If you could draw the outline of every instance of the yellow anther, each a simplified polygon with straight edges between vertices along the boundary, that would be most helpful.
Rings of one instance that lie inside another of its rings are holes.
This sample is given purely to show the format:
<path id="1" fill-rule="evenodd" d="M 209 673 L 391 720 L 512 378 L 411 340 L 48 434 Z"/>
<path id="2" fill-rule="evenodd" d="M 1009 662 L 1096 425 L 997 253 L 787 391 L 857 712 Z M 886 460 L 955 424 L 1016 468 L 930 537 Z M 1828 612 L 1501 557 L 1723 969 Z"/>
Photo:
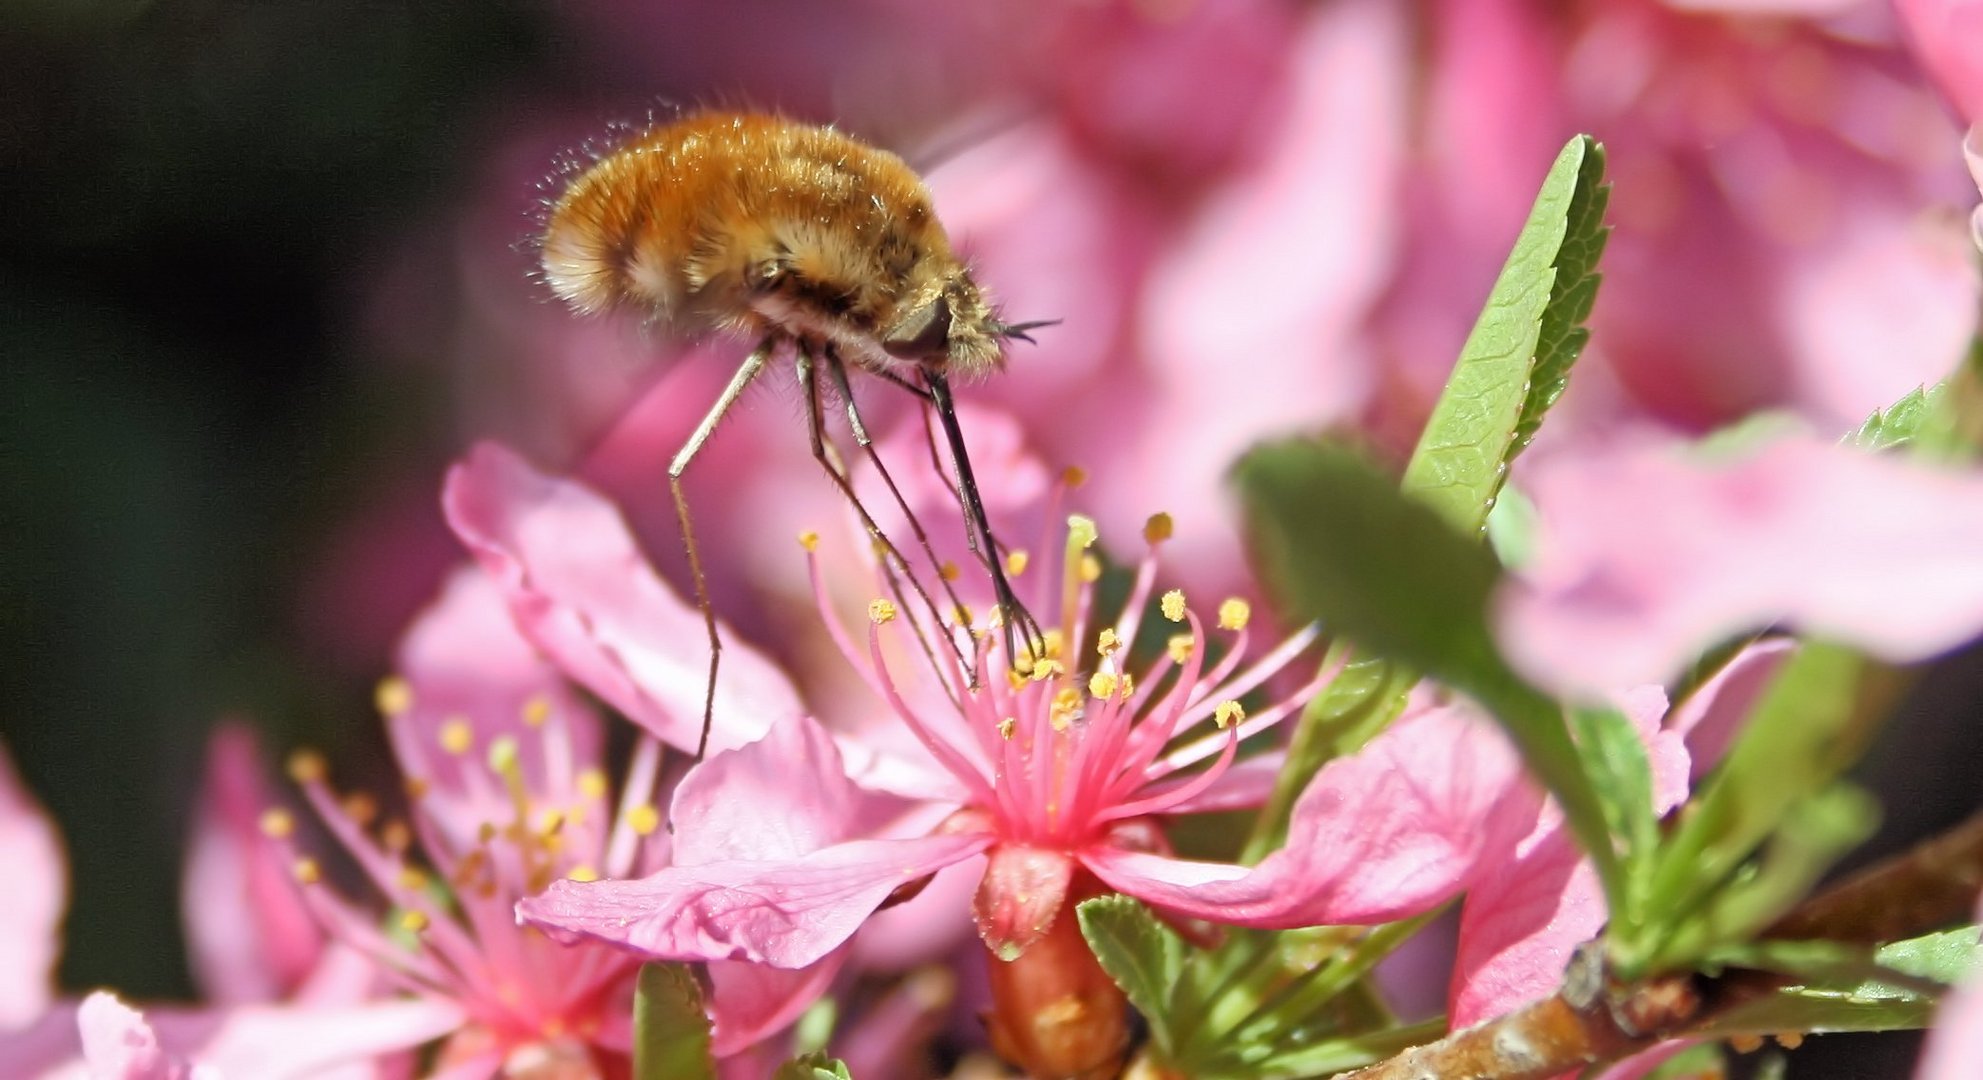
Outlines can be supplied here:
<path id="1" fill-rule="evenodd" d="M 1787 1031 L 1774 1033 L 1773 1037 L 1785 1050 L 1795 1050 L 1801 1046 L 1805 1037 L 1803 1033 L 1794 1031 Z"/>
<path id="2" fill-rule="evenodd" d="M 1009 576 L 1016 577 L 1022 575 L 1029 564 L 1029 553 L 1021 548 L 1008 552 L 1005 561 L 1005 568 Z"/>
<path id="3" fill-rule="evenodd" d="M 527 726 L 535 728 L 543 726 L 549 719 L 552 707 L 549 699 L 541 695 L 534 695 L 525 702 L 522 711 L 522 719 Z"/>
<path id="4" fill-rule="evenodd" d="M 540 825 L 540 832 L 547 837 L 554 836 L 563 830 L 568 821 L 567 814 L 557 809 L 550 809 L 543 814 Z"/>
<path id="5" fill-rule="evenodd" d="M 651 835 L 659 828 L 661 821 L 658 809 L 651 804 L 642 803 L 629 809 L 626 816 L 626 824 L 642 837 Z"/>
<path id="6" fill-rule="evenodd" d="M 600 875 L 597 869 L 589 865 L 582 864 L 573 867 L 566 875 L 569 880 L 580 882 L 589 882 L 598 880 Z"/>
<path id="7" fill-rule="evenodd" d="M 959 603 L 952 614 L 959 626 L 969 626 L 973 623 L 974 614 L 968 606 Z"/>
<path id="8" fill-rule="evenodd" d="M 1220 703 L 1216 706 L 1213 717 L 1215 725 L 1220 731 L 1244 720 L 1246 715 L 1244 709 L 1237 701 L 1229 700 Z"/>
<path id="9" fill-rule="evenodd" d="M 1120 677 L 1119 697 L 1126 701 L 1134 695 L 1134 681 L 1131 673 L 1125 672 Z"/>
<path id="10" fill-rule="evenodd" d="M 415 910 L 408 910 L 403 913 L 398 921 L 401 929 L 407 932 L 417 934 L 424 932 L 430 926 L 431 920 L 425 913 Z"/>
<path id="11" fill-rule="evenodd" d="M 577 777 L 577 788 L 581 795 L 589 799 L 603 798 L 608 790 L 608 780 L 606 775 L 600 768 L 592 767 L 580 772 Z"/>
<path id="12" fill-rule="evenodd" d="M 804 530 L 798 535 L 798 540 L 802 548 L 809 553 L 817 550 L 820 538 L 818 532 L 811 530 Z"/>
<path id="13" fill-rule="evenodd" d="M 1250 605 L 1244 600 L 1237 598 L 1229 598 L 1221 603 L 1218 609 L 1218 624 L 1221 629 L 1236 631 L 1244 629 L 1250 618 Z"/>
<path id="14" fill-rule="evenodd" d="M 1195 647 L 1195 640 L 1192 634 L 1177 634 L 1169 638 L 1166 645 L 1167 654 L 1174 663 L 1183 664 L 1188 661 Z"/>
<path id="15" fill-rule="evenodd" d="M 304 885 L 313 885 L 321 880 L 321 867 L 315 859 L 307 857 L 297 859 L 292 868 L 292 875 L 295 881 Z"/>
<path id="16" fill-rule="evenodd" d="M 1057 731 L 1065 731 L 1070 727 L 1074 718 L 1080 714 L 1082 703 L 1082 698 L 1079 692 L 1071 688 L 1064 688 L 1055 694 L 1049 709 L 1050 725 Z"/>
<path id="17" fill-rule="evenodd" d="M 466 718 L 457 716 L 444 721 L 438 732 L 439 745 L 449 754 L 464 755 L 473 748 L 474 738 L 473 727 Z"/>
<path id="18" fill-rule="evenodd" d="M 1084 553 L 1079 564 L 1079 574 L 1082 582 L 1091 584 L 1099 580 L 1102 575 L 1103 569 L 1101 561 L 1092 554 Z"/>
<path id="19" fill-rule="evenodd" d="M 485 845 L 493 841 L 497 834 L 497 828 L 493 822 L 483 821 L 477 829 L 478 842 Z"/>
<path id="20" fill-rule="evenodd" d="M 429 878 L 423 871 L 415 867 L 407 866 L 400 869 L 398 876 L 398 882 L 401 888 L 407 891 L 417 893 L 425 892 L 429 885 Z"/>
<path id="21" fill-rule="evenodd" d="M 379 808 L 376 798 L 365 792 L 353 792 L 342 799 L 340 804 L 345 815 L 361 826 L 369 825 L 377 816 Z"/>
<path id="22" fill-rule="evenodd" d="M 1118 676 L 1114 672 L 1096 671 L 1089 679 L 1088 686 L 1090 694 L 1098 699 L 1107 700 L 1115 693 L 1119 682 Z"/>
<path id="23" fill-rule="evenodd" d="M 1046 658 L 1057 658 L 1063 655 L 1065 647 L 1065 636 L 1059 628 L 1047 628 L 1042 635 Z"/>
<path id="24" fill-rule="evenodd" d="M 1186 612 L 1185 599 L 1181 590 L 1174 589 L 1164 593 L 1160 601 L 1160 609 L 1163 617 L 1172 622 L 1183 622 Z"/>
<path id="25" fill-rule="evenodd" d="M 1150 516 L 1145 523 L 1143 534 L 1147 542 L 1153 545 L 1169 540 L 1174 535 L 1174 521 L 1168 513 L 1159 512 Z"/>
<path id="26" fill-rule="evenodd" d="M 287 771 L 291 780 L 301 786 L 320 782 L 324 780 L 327 770 L 325 759 L 319 753 L 309 750 L 298 750 L 290 755 L 287 764 Z"/>
<path id="27" fill-rule="evenodd" d="M 1728 1040 L 1729 1045 L 1739 1053 L 1746 1054 L 1754 1052 L 1762 1047 L 1765 1041 L 1763 1037 L 1750 1034 L 1739 1034 L 1731 1036 Z"/>
<path id="28" fill-rule="evenodd" d="M 1018 665 L 1005 671 L 1009 687 L 1016 692 L 1023 689 L 1029 680 L 1028 673 L 1033 669 L 1029 660 L 1025 665 L 1023 671 Z"/>
<path id="29" fill-rule="evenodd" d="M 491 770 L 497 773 L 506 773 L 517 766 L 519 759 L 519 748 L 515 737 L 504 735 L 492 740 L 487 751 L 486 759 Z"/>
<path id="30" fill-rule="evenodd" d="M 961 570 L 955 562 L 945 560 L 939 568 L 939 575 L 942 580 L 953 583 L 961 578 Z"/>
<path id="31" fill-rule="evenodd" d="M 1097 651 L 1100 656 L 1106 658 L 1111 656 L 1122 647 L 1120 638 L 1112 628 L 1104 628 L 1098 633 L 1097 644 Z"/>
<path id="32" fill-rule="evenodd" d="M 1086 482 L 1087 476 L 1086 471 L 1077 466 L 1068 466 L 1062 471 L 1061 478 L 1063 483 L 1070 488 L 1078 488 Z"/>
<path id="33" fill-rule="evenodd" d="M 1041 682 L 1053 679 L 1064 673 L 1065 668 L 1059 661 L 1051 658 L 1046 658 L 1034 663 L 1027 677 L 1036 682 Z"/>
<path id="34" fill-rule="evenodd" d="M 1014 735 L 1016 731 L 1016 721 L 1014 717 L 1007 716 L 998 723 L 997 730 L 1001 738 L 1009 741 Z"/>
<path id="35" fill-rule="evenodd" d="M 385 716 L 394 717 L 404 714 L 413 706 L 414 696 L 411 686 L 404 678 L 393 676 L 380 680 L 375 689 L 375 704 L 379 712 Z"/>
<path id="36" fill-rule="evenodd" d="M 884 625 L 897 617 L 897 609 L 893 602 L 886 599 L 877 599 L 870 602 L 868 609 L 868 615 L 872 623 L 876 625 Z"/>
<path id="37" fill-rule="evenodd" d="M 403 781 L 402 788 L 407 798 L 411 801 L 417 802 L 425 798 L 431 789 L 431 782 L 425 778 L 414 776 L 406 776 Z"/>
<path id="38" fill-rule="evenodd" d="M 411 828 L 403 819 L 395 818 L 386 822 L 381 831 L 381 844 L 388 850 L 395 853 L 402 853 L 410 849 L 413 838 Z"/>
<path id="39" fill-rule="evenodd" d="M 1067 519 L 1069 544 L 1071 548 L 1085 549 L 1093 545 L 1098 540 L 1098 529 L 1093 519 L 1083 515 L 1072 515 Z"/>
<path id="40" fill-rule="evenodd" d="M 258 824 L 263 835 L 272 839 L 287 839 L 293 835 L 295 827 L 294 817 L 285 808 L 273 807 L 264 811 L 260 816 Z"/>

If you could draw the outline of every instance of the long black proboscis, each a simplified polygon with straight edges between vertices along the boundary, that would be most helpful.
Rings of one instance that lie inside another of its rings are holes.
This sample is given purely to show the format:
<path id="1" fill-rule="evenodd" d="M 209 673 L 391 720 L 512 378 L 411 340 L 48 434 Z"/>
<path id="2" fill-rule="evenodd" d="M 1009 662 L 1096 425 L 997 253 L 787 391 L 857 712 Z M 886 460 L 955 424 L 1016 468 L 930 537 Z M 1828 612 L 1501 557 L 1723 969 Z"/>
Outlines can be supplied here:
<path id="1" fill-rule="evenodd" d="M 1036 659 L 1044 655 L 1045 645 L 1044 636 L 1032 616 L 1018 599 L 1006 575 L 970 463 L 947 377 L 942 371 L 926 368 L 921 372 L 950 448 L 964 502 L 967 528 L 973 547 L 977 547 L 992 576 L 994 588 L 1002 614 L 1007 657 L 1017 660 L 1013 636 L 1015 622 L 1025 632 L 1029 649 Z"/>

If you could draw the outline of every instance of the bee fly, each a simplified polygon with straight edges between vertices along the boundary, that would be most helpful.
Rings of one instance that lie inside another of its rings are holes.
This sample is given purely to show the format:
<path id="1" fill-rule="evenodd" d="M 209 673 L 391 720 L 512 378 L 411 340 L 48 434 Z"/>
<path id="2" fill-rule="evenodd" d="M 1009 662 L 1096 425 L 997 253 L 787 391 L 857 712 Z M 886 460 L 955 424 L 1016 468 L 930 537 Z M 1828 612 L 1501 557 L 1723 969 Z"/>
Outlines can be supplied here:
<path id="1" fill-rule="evenodd" d="M 668 467 L 670 486 L 710 644 L 710 672 L 698 759 L 707 747 L 721 643 L 680 479 L 722 418 L 783 344 L 790 344 L 806 407 L 811 452 L 857 511 L 886 563 L 897 565 L 968 673 L 976 670 L 944 627 L 944 616 L 897 547 L 882 533 L 822 436 L 822 377 L 842 399 L 854 440 L 886 483 L 932 564 L 937 561 L 927 536 L 877 456 L 850 389 L 849 365 L 904 390 L 935 411 L 949 447 L 969 548 L 990 573 L 1010 658 L 1017 626 L 1032 656 L 1044 655 L 1044 634 L 1013 592 L 985 513 L 956 416 L 951 380 L 989 374 L 1003 368 L 1002 344 L 1046 323 L 1006 323 L 951 247 L 922 180 L 901 158 L 831 129 L 764 115 L 707 111 L 644 130 L 580 168 L 551 206 L 542 238 L 542 269 L 551 290 L 581 313 L 633 308 L 680 332 L 734 331 L 758 342 Z"/>

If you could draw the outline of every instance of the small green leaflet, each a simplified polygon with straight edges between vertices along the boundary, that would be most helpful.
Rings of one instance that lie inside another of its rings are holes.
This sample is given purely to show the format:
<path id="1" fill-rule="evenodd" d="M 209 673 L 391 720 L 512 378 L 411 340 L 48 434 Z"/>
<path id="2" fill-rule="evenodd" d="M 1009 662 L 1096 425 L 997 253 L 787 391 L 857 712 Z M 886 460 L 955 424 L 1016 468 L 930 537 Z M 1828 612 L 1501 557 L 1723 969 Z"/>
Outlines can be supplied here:
<path id="1" fill-rule="evenodd" d="M 1846 444 L 1870 451 L 1881 451 L 1906 447 L 1914 441 L 1923 423 L 1937 408 L 1947 384 L 1943 383 L 1928 389 L 1918 387 L 1883 409 L 1872 414 L 1853 432 L 1844 438 Z"/>
<path id="2" fill-rule="evenodd" d="M 773 1075 L 772 1080 L 852 1080 L 847 1067 L 843 1062 L 830 1058 L 823 1053 L 809 1053 L 785 1063 Z"/>
<path id="3" fill-rule="evenodd" d="M 1808 981 L 1718 1015 L 1702 1033 L 1717 1035 L 1795 1031 L 1819 1032 L 1904 1030 L 1925 1027 L 1931 1022 L 1938 995 L 1920 984 L 1952 985 L 1978 970 L 1978 927 L 1972 926 L 1887 944 L 1866 955 L 1866 947 L 1831 942 L 1759 943 L 1746 948 L 1768 954 L 1789 945 L 1842 952 L 1861 959 L 1859 963 L 1816 964 Z"/>
<path id="4" fill-rule="evenodd" d="M 677 963 L 648 963 L 641 968 L 637 982 L 634 1006 L 634 1075 L 637 1080 L 715 1080 L 716 1072 L 711 1050 L 711 1025 L 703 1006 L 701 987 L 689 965 Z"/>
<path id="5" fill-rule="evenodd" d="M 1587 136 L 1576 136 L 1563 148 L 1550 171 L 1410 461 L 1403 482 L 1404 490 L 1432 505 L 1464 534 L 1480 531 L 1512 461 L 1533 437 L 1546 411 L 1563 392 L 1572 367 L 1589 337 L 1582 324 L 1591 311 L 1598 283 L 1595 267 L 1609 231 L 1601 224 L 1609 189 L 1603 183 L 1604 149 Z"/>
<path id="6" fill-rule="evenodd" d="M 1082 934 L 1102 967 L 1118 985 L 1150 1025 L 1152 1041 L 1160 1053 L 1169 1054 L 1174 1048 L 1167 1007 L 1171 992 L 1183 972 L 1184 944 L 1177 934 L 1157 921 L 1142 905 L 1127 897 L 1116 895 L 1089 899 L 1076 907 Z"/>

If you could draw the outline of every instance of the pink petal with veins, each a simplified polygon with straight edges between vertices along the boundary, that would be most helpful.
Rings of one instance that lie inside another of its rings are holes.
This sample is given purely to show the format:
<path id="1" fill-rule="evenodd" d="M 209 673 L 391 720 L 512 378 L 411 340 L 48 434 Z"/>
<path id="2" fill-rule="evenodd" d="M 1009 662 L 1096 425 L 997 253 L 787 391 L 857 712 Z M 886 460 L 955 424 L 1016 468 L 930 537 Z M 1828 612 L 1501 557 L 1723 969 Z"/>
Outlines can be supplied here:
<path id="1" fill-rule="evenodd" d="M 712 1053 L 719 1058 L 745 1051 L 793 1022 L 827 990 L 843 965 L 849 950 L 841 948 L 806 968 L 789 970 L 731 961 L 711 961 L 706 967 L 711 986 L 708 1007 L 714 1023 Z"/>
<path id="2" fill-rule="evenodd" d="M 1267 928 L 1383 922 L 1420 913 L 1448 899 L 1502 859 L 1533 825 L 1540 799 L 1523 778 L 1519 756 L 1491 723 L 1455 704 L 1403 719 L 1355 754 L 1329 763 L 1296 802 L 1287 844 L 1254 868 L 1184 860 L 1107 848 L 1083 851 L 1083 862 L 1112 888 L 1172 911 L 1225 924 Z"/>
<path id="3" fill-rule="evenodd" d="M 1537 683 L 1569 695 L 1602 695 L 1604 687 L 1664 680 L 1718 639 L 1782 621 L 1811 634 L 1841 639 L 1896 663 L 1925 659 L 1965 642 L 1983 625 L 1983 472 L 1943 471 L 1801 438 L 1779 440 L 1738 461 L 1711 464 L 1671 450 L 1601 451 L 1557 458 L 1533 478 L 1531 489 L 1541 513 L 1538 547 L 1524 580 L 1505 588 L 1497 603 L 1500 637 L 1512 662 Z"/>
<path id="4" fill-rule="evenodd" d="M 693 749 L 699 739 L 708 666 L 703 616 L 655 575 L 614 507 L 588 487 L 542 475 L 509 450 L 485 442 L 450 471 L 443 502 L 451 526 L 503 589 L 514 618 L 527 637 L 566 672 L 670 745 Z M 715 704 L 716 728 L 710 734 L 710 750 L 739 746 L 761 735 L 776 719 L 801 712 L 795 691 L 774 664 L 731 634 L 727 634 Z"/>
<path id="5" fill-rule="evenodd" d="M 644 879 L 554 883 L 546 893 L 518 904 L 519 917 L 566 941 L 592 936 L 662 959 L 745 959 L 793 969 L 814 963 L 838 947 L 897 889 L 987 848 L 992 838 L 983 834 L 933 836 L 911 840 L 861 840 L 829 847 L 797 859 L 777 861 L 727 861 L 688 867 L 668 867 Z"/>
<path id="6" fill-rule="evenodd" d="M 60 927 L 66 904 L 67 871 L 59 832 L 22 783 L 3 745 L 0 745 L 0 866 L 6 866 L 10 884 L 0 891 L 0 1031 L 8 1031 L 29 1025 L 49 1007 L 60 943 Z"/>
<path id="7" fill-rule="evenodd" d="M 763 737 L 735 751 L 718 754 L 690 771 L 675 792 L 669 820 L 680 824 L 674 837 L 674 864 L 684 866 L 739 860 L 771 861 L 798 858 L 845 839 L 854 823 L 860 794 L 848 780 L 834 741 L 818 723 L 804 716 L 778 721 Z"/>
<path id="8" fill-rule="evenodd" d="M 100 991 L 87 996 L 77 1015 L 84 1055 L 92 1080 L 185 1080 L 218 1076 L 210 1069 L 198 1069 L 190 1062 L 166 1053 L 159 1045 L 156 1034 L 141 1015 L 108 992 Z"/>

